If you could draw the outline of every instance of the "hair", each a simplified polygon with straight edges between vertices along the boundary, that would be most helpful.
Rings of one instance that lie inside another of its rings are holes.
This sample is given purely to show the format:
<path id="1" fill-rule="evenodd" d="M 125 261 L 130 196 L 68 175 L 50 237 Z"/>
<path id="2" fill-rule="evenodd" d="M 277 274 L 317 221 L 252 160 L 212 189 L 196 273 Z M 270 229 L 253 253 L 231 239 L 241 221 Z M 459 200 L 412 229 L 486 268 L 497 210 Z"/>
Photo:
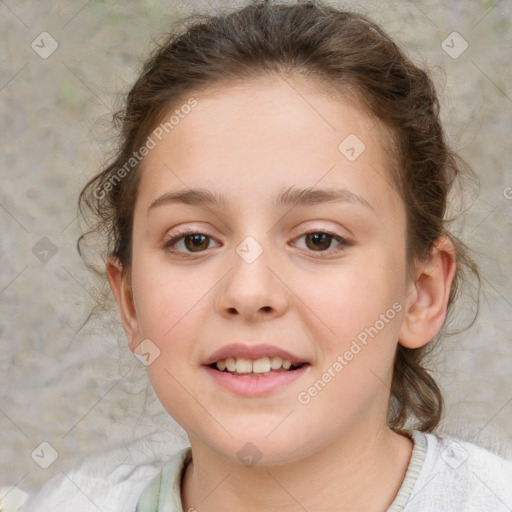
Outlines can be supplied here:
<path id="1" fill-rule="evenodd" d="M 439 116 L 440 107 L 433 82 L 428 73 L 413 63 L 382 29 L 360 13 L 341 11 L 317 1 L 299 2 L 292 5 L 253 2 L 236 11 L 215 15 L 193 15 L 183 19 L 185 29 L 172 32 L 154 50 L 127 96 L 123 109 L 114 114 L 114 124 L 119 130 L 119 147 L 113 161 L 85 185 L 79 196 L 80 213 L 86 210 L 96 219 L 89 230 L 81 235 L 77 243 L 79 254 L 84 257 L 81 247 L 87 235 L 102 235 L 104 255 L 117 258 L 129 279 L 131 260 L 133 214 L 143 159 L 119 180 L 119 172 L 140 148 L 166 115 L 193 93 L 209 88 L 271 75 L 302 77 L 321 87 L 329 86 L 341 96 L 352 95 L 365 105 L 367 112 L 381 123 L 392 136 L 393 182 L 406 207 L 406 231 L 407 275 L 412 278 L 416 263 L 426 261 L 439 237 L 446 236 L 452 241 L 456 252 L 456 271 L 449 296 L 447 311 L 448 315 L 464 281 L 471 272 L 481 284 L 477 266 L 469 255 L 469 248 L 447 229 L 447 198 L 455 179 L 464 173 L 476 177 L 469 165 L 449 147 Z M 424 363 L 440 338 L 439 334 L 424 347 L 410 349 L 398 344 L 395 357 L 387 420 L 390 428 L 401 429 L 411 417 L 417 421 L 415 428 L 430 432 L 440 423 L 444 407 L 442 393 Z"/>

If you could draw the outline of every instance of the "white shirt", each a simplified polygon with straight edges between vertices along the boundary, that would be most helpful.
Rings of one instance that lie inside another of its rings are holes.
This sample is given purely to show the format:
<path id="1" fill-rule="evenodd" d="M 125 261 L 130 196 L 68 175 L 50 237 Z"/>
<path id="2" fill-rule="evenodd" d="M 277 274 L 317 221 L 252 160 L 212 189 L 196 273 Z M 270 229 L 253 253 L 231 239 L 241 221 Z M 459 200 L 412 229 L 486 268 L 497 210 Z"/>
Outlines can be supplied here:
<path id="1" fill-rule="evenodd" d="M 385 512 L 512 512 L 512 461 L 469 442 L 448 435 L 425 433 L 413 430 L 405 432 L 414 438 L 414 447 L 405 477 L 393 503 Z M 164 487 L 167 491 L 167 497 L 161 499 L 158 512 L 183 512 L 180 499 L 179 484 L 184 464 L 189 457 L 189 449 L 181 449 L 169 459 L 158 455 L 153 441 L 141 441 L 136 450 L 132 449 L 132 454 L 138 452 L 139 462 L 135 464 L 121 461 L 121 451 L 88 459 L 75 470 L 65 475 L 58 475 L 51 480 L 22 507 L 19 512 L 96 512 L 134 512 L 143 491 L 152 479 L 159 476 L 161 468 L 167 479 Z"/>
<path id="2" fill-rule="evenodd" d="M 419 474 L 403 512 L 512 512 L 512 460 L 505 459 L 498 455 L 476 445 L 448 435 L 438 434 L 426 434 L 428 449 Z"/>

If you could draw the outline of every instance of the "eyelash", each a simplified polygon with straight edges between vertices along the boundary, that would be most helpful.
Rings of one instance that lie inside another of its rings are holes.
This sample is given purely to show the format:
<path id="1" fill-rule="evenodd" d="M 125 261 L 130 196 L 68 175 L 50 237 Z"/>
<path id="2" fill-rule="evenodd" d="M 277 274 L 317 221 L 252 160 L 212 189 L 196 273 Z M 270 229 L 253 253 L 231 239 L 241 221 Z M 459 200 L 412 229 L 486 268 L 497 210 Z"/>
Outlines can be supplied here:
<path id="1" fill-rule="evenodd" d="M 171 248 L 179 241 L 187 236 L 196 234 L 205 236 L 214 240 L 214 238 L 206 233 L 193 230 L 185 230 L 178 232 L 168 240 L 165 243 L 163 248 L 167 250 L 174 255 L 185 258 L 189 255 L 195 254 L 193 253 L 186 253 L 184 254 Z M 354 244 L 351 241 L 332 232 L 325 230 L 311 230 L 304 233 L 295 240 L 297 240 L 311 234 L 324 234 L 333 237 L 333 239 L 340 243 L 340 245 L 337 249 L 324 251 L 308 251 L 313 253 L 317 252 L 319 254 L 329 252 L 332 254 L 337 254 L 337 253 Z M 200 251 L 198 254 L 206 251 Z"/>

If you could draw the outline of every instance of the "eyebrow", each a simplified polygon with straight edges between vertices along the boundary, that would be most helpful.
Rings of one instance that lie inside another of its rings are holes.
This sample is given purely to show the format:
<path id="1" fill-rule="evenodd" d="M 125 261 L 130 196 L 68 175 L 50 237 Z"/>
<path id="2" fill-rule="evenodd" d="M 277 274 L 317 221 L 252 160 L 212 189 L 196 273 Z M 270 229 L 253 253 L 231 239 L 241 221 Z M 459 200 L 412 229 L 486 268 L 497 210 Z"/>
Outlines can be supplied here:
<path id="1" fill-rule="evenodd" d="M 275 200 L 274 204 L 278 209 L 286 206 L 310 206 L 332 202 L 348 202 L 361 205 L 371 210 L 376 213 L 375 209 L 366 199 L 347 189 L 340 188 L 326 189 L 298 188 L 293 186 L 279 193 Z M 213 193 L 206 189 L 190 189 L 182 191 L 169 192 L 162 195 L 152 202 L 148 209 L 148 213 L 153 209 L 161 206 L 175 204 L 183 204 L 195 206 L 220 207 L 226 207 L 228 202 L 225 196 L 221 194 Z"/>

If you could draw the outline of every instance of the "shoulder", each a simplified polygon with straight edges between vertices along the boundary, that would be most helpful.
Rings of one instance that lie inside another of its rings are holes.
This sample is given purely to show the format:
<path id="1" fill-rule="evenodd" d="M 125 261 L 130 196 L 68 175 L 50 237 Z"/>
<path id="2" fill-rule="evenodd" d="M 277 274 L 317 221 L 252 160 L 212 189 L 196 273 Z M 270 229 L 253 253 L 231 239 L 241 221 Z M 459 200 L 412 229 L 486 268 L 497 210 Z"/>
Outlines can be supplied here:
<path id="1" fill-rule="evenodd" d="M 20 510 L 20 512 L 68 512 L 72 510 L 79 510 L 83 512 L 96 512 L 100 510 L 107 512 L 135 510 L 137 500 L 144 486 L 159 470 L 159 465 L 146 464 L 135 466 L 125 464 L 117 467 L 111 473 L 99 474 L 93 470 L 85 463 L 71 472 L 57 475 L 46 483 L 41 490 L 31 497 Z"/>
<path id="2" fill-rule="evenodd" d="M 145 487 L 141 495 L 135 512 L 153 512 L 158 509 L 173 511 L 182 510 L 181 499 L 181 483 L 184 470 L 191 460 L 192 456 L 191 448 L 187 447 L 176 453 L 166 464 L 163 468 Z"/>
<path id="3" fill-rule="evenodd" d="M 50 480 L 21 507 L 18 512 L 68 512 L 73 509 L 81 512 L 115 512 L 134 511 L 144 488 L 161 470 L 170 456 L 180 448 L 168 444 L 156 453 L 154 441 L 140 440 L 136 443 L 101 454 L 91 455 L 71 471 L 63 471 Z"/>
<path id="4" fill-rule="evenodd" d="M 467 512 L 486 511 L 503 512 L 512 510 L 512 459 L 502 449 L 500 453 L 489 450 L 470 441 L 468 435 L 464 438 L 445 433 L 426 433 L 427 450 L 424 462 L 408 503 L 405 512 L 440 511 L 463 510 Z"/>

